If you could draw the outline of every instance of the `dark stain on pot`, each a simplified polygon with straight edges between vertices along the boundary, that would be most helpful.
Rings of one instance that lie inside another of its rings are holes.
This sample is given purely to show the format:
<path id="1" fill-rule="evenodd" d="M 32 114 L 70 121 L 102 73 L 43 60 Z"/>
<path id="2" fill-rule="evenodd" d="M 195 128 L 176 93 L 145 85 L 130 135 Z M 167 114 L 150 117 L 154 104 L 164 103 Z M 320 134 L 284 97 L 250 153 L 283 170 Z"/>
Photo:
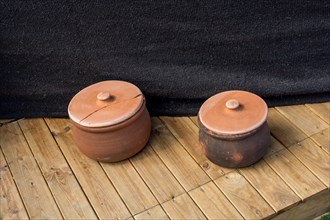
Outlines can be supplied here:
<path id="1" fill-rule="evenodd" d="M 234 152 L 230 157 L 230 159 L 236 162 L 237 163 L 241 162 L 243 158 L 243 155 L 242 154 L 238 152 Z"/>
<path id="2" fill-rule="evenodd" d="M 257 95 L 244 91 L 234 90 L 220 93 L 208 99 L 202 106 L 198 114 L 199 134 L 199 140 L 202 147 L 202 151 L 210 161 L 224 167 L 234 168 L 245 167 L 253 164 L 261 159 L 267 151 L 270 144 L 270 131 L 267 122 L 267 118 L 268 108 L 265 102 Z"/>

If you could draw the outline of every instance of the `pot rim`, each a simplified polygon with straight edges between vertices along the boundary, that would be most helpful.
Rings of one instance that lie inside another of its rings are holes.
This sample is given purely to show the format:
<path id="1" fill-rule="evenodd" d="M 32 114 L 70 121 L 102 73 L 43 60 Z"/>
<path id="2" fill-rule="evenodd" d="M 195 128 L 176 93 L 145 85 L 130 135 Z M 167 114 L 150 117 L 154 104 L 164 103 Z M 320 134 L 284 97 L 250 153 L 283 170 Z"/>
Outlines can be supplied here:
<path id="1" fill-rule="evenodd" d="M 218 135 L 231 135 L 229 136 L 243 135 L 258 129 L 267 120 L 268 114 L 268 107 L 265 101 L 259 96 L 251 92 L 242 90 L 229 90 L 227 91 L 221 92 L 214 95 L 209 98 L 203 103 L 198 112 L 198 116 L 199 120 L 204 127 Z M 222 123 L 217 123 L 219 119 Z M 240 127 L 235 125 L 240 124 Z"/>
<path id="2" fill-rule="evenodd" d="M 70 118 L 72 125 L 82 130 L 89 132 L 96 133 L 100 133 L 112 131 L 120 129 L 129 125 L 135 122 L 144 112 L 144 111 L 148 111 L 146 107 L 146 102 L 144 98 L 141 106 L 135 114 L 134 114 L 129 118 L 124 121 L 118 123 L 113 125 L 100 127 L 92 127 L 84 126 L 76 122 Z"/>
<path id="3" fill-rule="evenodd" d="M 203 125 L 198 116 L 198 121 L 201 132 L 202 131 L 216 138 L 221 139 L 227 140 L 229 141 L 233 141 L 243 139 L 247 137 L 251 136 L 254 134 L 264 126 L 266 125 L 264 124 L 268 124 L 267 121 L 266 121 L 260 125 L 260 126 L 253 130 L 249 131 L 245 133 L 235 134 L 220 134 L 213 131 L 209 129 Z"/>
<path id="4" fill-rule="evenodd" d="M 83 126 L 90 127 L 104 127 L 118 124 L 132 117 L 141 107 L 145 98 L 140 89 L 135 85 L 129 82 L 120 80 L 108 80 L 104 81 L 98 82 L 84 88 L 74 95 L 70 101 L 67 109 L 70 119 Z"/>

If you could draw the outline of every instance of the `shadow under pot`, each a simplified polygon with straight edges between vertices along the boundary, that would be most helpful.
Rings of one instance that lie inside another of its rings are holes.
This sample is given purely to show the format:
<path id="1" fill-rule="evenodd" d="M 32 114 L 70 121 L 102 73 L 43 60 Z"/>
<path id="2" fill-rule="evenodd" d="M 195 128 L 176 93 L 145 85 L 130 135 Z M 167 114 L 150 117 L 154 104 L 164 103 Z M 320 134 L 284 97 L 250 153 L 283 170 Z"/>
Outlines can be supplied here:
<path id="1" fill-rule="evenodd" d="M 83 89 L 74 96 L 68 106 L 68 113 L 72 123 L 72 130 L 73 140 L 82 153 L 92 159 L 103 162 L 117 162 L 128 158 L 134 155 L 144 148 L 149 139 L 151 131 L 151 122 L 149 114 L 146 107 L 146 101 L 141 91 L 135 85 L 123 81 L 111 80 L 97 83 Z"/>
<path id="2" fill-rule="evenodd" d="M 270 145 L 270 131 L 267 122 L 268 109 L 267 105 L 262 98 L 252 93 L 238 90 L 233 90 L 220 93 L 213 96 L 204 102 L 200 109 L 198 114 L 199 132 L 199 139 L 203 152 L 210 161 L 223 167 L 236 168 L 245 167 L 253 164 L 260 160 L 266 153 Z"/>

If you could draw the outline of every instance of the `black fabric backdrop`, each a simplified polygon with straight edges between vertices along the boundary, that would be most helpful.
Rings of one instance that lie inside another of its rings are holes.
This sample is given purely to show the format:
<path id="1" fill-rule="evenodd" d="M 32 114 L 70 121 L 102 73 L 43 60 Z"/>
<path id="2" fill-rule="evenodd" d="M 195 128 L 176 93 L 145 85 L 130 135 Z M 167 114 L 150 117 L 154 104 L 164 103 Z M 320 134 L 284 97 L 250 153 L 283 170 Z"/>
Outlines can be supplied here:
<path id="1" fill-rule="evenodd" d="M 104 80 L 119 79 L 135 83 L 146 96 L 149 111 L 154 115 L 187 115 L 196 114 L 201 104 L 209 97 L 219 92 L 235 89 L 246 90 L 262 96 L 270 106 L 311 102 L 330 101 L 330 72 L 329 68 L 330 52 L 330 1 L 309 1 L 305 0 L 285 1 L 237 1 L 233 0 L 177 1 L 77 1 L 39 0 L 33 1 L 1 0 L 0 5 L 1 9 L 0 34 L 1 43 L 0 52 L 1 62 L 0 117 L 5 118 L 21 117 L 67 116 L 67 105 L 73 95 L 86 86 Z"/>

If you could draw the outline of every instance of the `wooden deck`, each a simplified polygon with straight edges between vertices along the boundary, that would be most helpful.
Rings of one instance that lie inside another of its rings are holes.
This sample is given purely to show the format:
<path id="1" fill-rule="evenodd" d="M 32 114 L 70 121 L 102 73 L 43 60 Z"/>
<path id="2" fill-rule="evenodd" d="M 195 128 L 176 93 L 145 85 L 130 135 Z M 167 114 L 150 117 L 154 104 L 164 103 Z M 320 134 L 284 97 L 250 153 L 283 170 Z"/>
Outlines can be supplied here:
<path id="1" fill-rule="evenodd" d="M 326 212 L 330 207 L 330 195 L 329 191 L 330 177 L 329 114 L 330 103 L 322 103 L 270 108 L 268 120 L 272 134 L 272 145 L 264 159 L 253 166 L 242 169 L 228 169 L 217 166 L 208 161 L 202 153 L 198 141 L 198 128 L 196 124 L 196 117 L 165 117 L 153 118 L 153 133 L 149 143 L 143 151 L 128 160 L 111 164 L 94 162 L 81 154 L 73 143 L 68 119 L 36 119 L 0 120 L 0 164 L 1 180 L 0 203 L 0 219 L 27 219 L 151 219 L 251 219 L 274 218 L 290 219 L 295 218 L 313 218 Z"/>

